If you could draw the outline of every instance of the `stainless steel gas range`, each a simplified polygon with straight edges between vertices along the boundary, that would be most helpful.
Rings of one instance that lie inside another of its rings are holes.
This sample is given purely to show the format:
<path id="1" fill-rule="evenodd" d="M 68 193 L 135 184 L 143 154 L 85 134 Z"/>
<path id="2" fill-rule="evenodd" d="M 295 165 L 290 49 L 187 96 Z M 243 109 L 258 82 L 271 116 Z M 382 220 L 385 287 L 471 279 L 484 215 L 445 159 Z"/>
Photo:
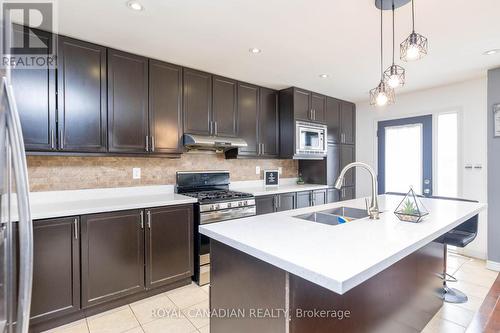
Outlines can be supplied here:
<path id="1" fill-rule="evenodd" d="M 194 259 L 195 271 L 194 280 L 200 285 L 208 284 L 210 281 L 210 242 L 209 238 L 198 233 L 198 226 L 201 224 L 213 223 L 227 220 L 256 215 L 255 199 L 253 195 L 246 193 L 233 191 L 229 190 L 230 179 L 230 175 L 228 171 L 207 171 L 205 172 L 177 172 L 176 179 L 176 192 L 185 195 L 197 198 L 198 202 L 195 206 Z"/>

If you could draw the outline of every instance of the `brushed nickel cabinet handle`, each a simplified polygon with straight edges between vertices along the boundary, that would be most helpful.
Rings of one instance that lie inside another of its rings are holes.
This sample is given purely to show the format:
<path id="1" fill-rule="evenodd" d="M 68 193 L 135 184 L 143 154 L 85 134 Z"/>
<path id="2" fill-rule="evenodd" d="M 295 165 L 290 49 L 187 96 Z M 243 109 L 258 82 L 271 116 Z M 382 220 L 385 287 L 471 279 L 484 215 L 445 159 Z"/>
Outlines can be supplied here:
<path id="1" fill-rule="evenodd" d="M 50 131 L 50 143 L 51 149 L 55 149 L 55 142 L 54 131 L 52 128 Z"/>
<path id="2" fill-rule="evenodd" d="M 144 229 L 144 215 L 142 209 L 140 212 L 140 221 L 141 229 Z"/>
<path id="3" fill-rule="evenodd" d="M 151 212 L 149 209 L 147 212 L 147 223 L 148 229 L 151 229 Z"/>
<path id="4" fill-rule="evenodd" d="M 261 144 L 262 146 L 261 154 L 264 155 L 265 153 L 265 144 L 263 143 Z"/>
<path id="5" fill-rule="evenodd" d="M 151 151 L 154 152 L 155 150 L 155 140 L 154 136 L 151 136 Z"/>
<path id="6" fill-rule="evenodd" d="M 75 218 L 73 222 L 74 224 L 74 238 L 77 239 L 78 239 L 79 230 L 78 229 L 78 218 Z"/>
<path id="7" fill-rule="evenodd" d="M 149 136 L 146 135 L 145 138 L 145 142 L 146 142 L 145 146 L 145 150 L 148 151 L 149 151 Z"/>
<path id="8" fill-rule="evenodd" d="M 64 140 L 63 131 L 61 128 L 59 131 L 59 143 L 60 149 L 64 149 Z"/>
<path id="9" fill-rule="evenodd" d="M 218 125 L 217 121 L 214 121 L 214 135 L 217 136 L 218 134 Z"/>

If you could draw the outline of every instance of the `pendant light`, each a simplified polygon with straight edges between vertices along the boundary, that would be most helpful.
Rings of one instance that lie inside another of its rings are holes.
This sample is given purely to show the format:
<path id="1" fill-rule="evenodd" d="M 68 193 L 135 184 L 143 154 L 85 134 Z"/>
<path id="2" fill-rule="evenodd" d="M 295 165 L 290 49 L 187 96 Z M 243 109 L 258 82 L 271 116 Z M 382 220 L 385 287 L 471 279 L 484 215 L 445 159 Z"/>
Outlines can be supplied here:
<path id="1" fill-rule="evenodd" d="M 414 0 L 412 0 L 412 32 L 400 45 L 400 56 L 401 60 L 408 61 L 417 60 L 423 58 L 427 54 L 428 50 L 428 42 L 427 38 L 415 32 L 415 25 L 414 4 Z"/>
<path id="2" fill-rule="evenodd" d="M 405 82 L 405 69 L 400 66 L 395 64 L 395 12 L 394 1 L 392 4 L 392 38 L 393 36 L 392 43 L 392 65 L 384 71 L 384 80 L 389 87 L 395 89 L 395 88 L 403 86 Z"/>
<path id="3" fill-rule="evenodd" d="M 370 92 L 370 105 L 383 106 L 394 103 L 394 90 L 390 87 L 384 82 L 383 61 L 383 13 L 382 4 L 380 11 L 380 38 L 381 44 L 380 42 L 381 50 L 380 59 L 381 63 L 380 66 L 381 78 L 380 82 L 377 87 L 373 88 Z"/>

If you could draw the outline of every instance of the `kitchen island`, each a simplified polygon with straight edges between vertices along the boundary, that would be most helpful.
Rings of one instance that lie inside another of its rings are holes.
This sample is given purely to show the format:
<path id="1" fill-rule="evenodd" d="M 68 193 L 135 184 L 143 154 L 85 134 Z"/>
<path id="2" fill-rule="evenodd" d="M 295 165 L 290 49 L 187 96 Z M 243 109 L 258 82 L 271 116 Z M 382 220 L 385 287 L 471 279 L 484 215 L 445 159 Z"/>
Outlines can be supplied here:
<path id="1" fill-rule="evenodd" d="M 365 209 L 364 198 L 201 226 L 200 232 L 211 238 L 211 306 L 212 312 L 211 329 L 217 333 L 232 332 L 347 332 L 419 332 L 441 307 L 443 301 L 435 294 L 443 282 L 438 275 L 442 272 L 444 263 L 443 245 L 432 241 L 476 215 L 485 208 L 485 204 L 431 199 L 421 200 L 431 213 L 423 222 L 416 224 L 399 221 L 393 213 L 402 196 L 381 195 L 379 200 L 382 213 L 379 220 L 364 218 L 337 225 L 329 225 L 302 219 L 296 216 L 342 207 Z"/>

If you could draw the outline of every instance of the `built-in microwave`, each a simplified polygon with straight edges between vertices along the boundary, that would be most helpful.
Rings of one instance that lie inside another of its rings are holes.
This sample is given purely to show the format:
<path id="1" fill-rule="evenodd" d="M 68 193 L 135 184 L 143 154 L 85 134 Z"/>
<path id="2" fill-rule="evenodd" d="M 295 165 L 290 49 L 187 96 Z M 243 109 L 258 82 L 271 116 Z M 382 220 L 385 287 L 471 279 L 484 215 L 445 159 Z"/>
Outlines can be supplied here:
<path id="1" fill-rule="evenodd" d="M 298 121 L 296 121 L 296 141 L 294 158 L 298 159 L 305 158 L 303 159 L 312 158 L 323 158 L 327 153 L 327 126 L 321 124 Z"/>

